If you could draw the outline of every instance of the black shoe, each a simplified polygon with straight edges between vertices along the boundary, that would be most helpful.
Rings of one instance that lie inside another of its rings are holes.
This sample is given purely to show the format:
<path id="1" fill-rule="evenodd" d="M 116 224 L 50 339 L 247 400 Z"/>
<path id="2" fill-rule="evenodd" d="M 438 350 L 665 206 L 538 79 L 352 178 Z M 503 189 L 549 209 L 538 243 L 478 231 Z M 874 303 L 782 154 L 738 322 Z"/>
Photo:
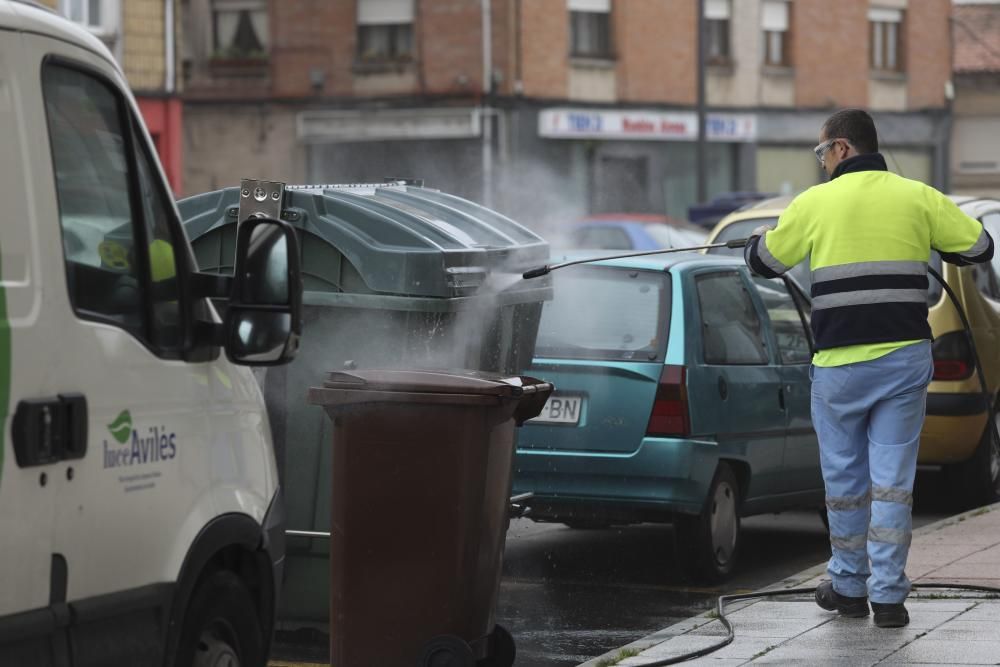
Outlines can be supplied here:
<path id="1" fill-rule="evenodd" d="M 817 586 L 815 593 L 815 602 L 822 608 L 828 611 L 837 611 L 840 615 L 851 618 L 862 618 L 869 615 L 869 608 L 867 596 L 863 597 L 850 597 L 839 594 L 833 589 L 832 582 L 823 582 Z"/>
<path id="2" fill-rule="evenodd" d="M 881 628 L 895 628 L 907 626 L 909 622 L 909 615 L 903 603 L 880 603 L 872 602 L 871 605 L 874 611 L 874 619 L 875 625 Z"/>

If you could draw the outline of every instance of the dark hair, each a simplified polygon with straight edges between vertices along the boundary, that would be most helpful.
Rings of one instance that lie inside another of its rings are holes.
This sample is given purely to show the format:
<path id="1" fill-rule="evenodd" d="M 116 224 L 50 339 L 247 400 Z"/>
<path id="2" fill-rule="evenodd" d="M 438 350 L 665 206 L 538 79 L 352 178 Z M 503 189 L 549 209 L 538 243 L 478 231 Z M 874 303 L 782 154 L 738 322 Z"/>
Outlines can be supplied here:
<path id="1" fill-rule="evenodd" d="M 826 120 L 823 126 L 823 132 L 827 139 L 843 138 L 848 140 L 860 154 L 875 153 L 879 150 L 877 133 L 873 119 L 865 110 L 852 108 L 837 111 Z"/>

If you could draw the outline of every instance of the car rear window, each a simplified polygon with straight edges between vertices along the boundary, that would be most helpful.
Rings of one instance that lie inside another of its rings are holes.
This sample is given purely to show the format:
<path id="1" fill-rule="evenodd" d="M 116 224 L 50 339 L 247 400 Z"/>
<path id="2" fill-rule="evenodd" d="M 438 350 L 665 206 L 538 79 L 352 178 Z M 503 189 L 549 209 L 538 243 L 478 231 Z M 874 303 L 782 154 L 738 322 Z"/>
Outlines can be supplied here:
<path id="1" fill-rule="evenodd" d="M 576 267 L 553 273 L 554 298 L 543 306 L 536 346 L 536 356 L 602 360 L 661 361 L 666 348 L 669 324 L 670 302 L 670 278 L 666 273 L 605 267 Z"/>
<path id="2" fill-rule="evenodd" d="M 661 223 L 651 223 L 644 226 L 644 230 L 659 246 L 673 248 L 701 245 L 705 243 L 706 233 L 701 230 L 675 227 Z"/>

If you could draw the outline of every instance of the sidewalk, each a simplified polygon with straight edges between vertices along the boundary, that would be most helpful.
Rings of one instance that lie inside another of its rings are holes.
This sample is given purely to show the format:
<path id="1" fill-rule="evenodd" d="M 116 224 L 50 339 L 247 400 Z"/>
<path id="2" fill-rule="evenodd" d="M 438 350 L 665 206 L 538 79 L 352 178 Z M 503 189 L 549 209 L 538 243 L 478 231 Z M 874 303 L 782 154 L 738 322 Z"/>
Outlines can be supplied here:
<path id="1" fill-rule="evenodd" d="M 906 604 L 912 621 L 905 629 L 879 629 L 870 619 L 846 619 L 818 608 L 810 596 L 762 599 L 730 604 L 725 611 L 735 630 L 734 642 L 707 657 L 680 664 L 720 667 L 745 664 L 838 665 L 853 667 L 872 665 L 957 664 L 1000 665 L 1000 598 L 968 591 L 931 590 L 912 593 Z M 914 583 L 961 583 L 1000 587 L 1000 503 L 949 518 L 915 531 L 906 572 Z M 636 666 L 703 648 L 719 641 L 726 633 L 712 611 L 680 623 L 587 662 L 579 667 Z M 814 586 L 825 578 L 825 563 L 769 587 L 775 590 Z"/>

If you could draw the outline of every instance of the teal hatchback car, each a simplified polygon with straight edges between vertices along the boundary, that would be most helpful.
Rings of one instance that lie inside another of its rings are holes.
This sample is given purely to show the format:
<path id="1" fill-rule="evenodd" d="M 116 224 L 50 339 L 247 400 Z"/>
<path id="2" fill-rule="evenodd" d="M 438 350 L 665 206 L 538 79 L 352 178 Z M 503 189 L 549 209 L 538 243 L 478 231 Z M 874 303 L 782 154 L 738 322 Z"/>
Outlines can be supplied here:
<path id="1" fill-rule="evenodd" d="M 803 507 L 821 509 L 825 501 L 817 440 L 811 424 L 809 367 L 811 359 L 808 301 L 790 282 L 753 277 L 740 260 L 680 253 L 659 258 L 634 258 L 573 267 L 553 273 L 554 299 L 544 305 L 531 374 L 554 382 L 557 388 L 540 416 L 522 427 L 515 465 L 514 494 L 530 493 L 530 518 L 582 528 L 641 522 L 673 522 L 681 561 L 704 580 L 719 581 L 731 573 L 739 553 L 741 516 Z"/>

